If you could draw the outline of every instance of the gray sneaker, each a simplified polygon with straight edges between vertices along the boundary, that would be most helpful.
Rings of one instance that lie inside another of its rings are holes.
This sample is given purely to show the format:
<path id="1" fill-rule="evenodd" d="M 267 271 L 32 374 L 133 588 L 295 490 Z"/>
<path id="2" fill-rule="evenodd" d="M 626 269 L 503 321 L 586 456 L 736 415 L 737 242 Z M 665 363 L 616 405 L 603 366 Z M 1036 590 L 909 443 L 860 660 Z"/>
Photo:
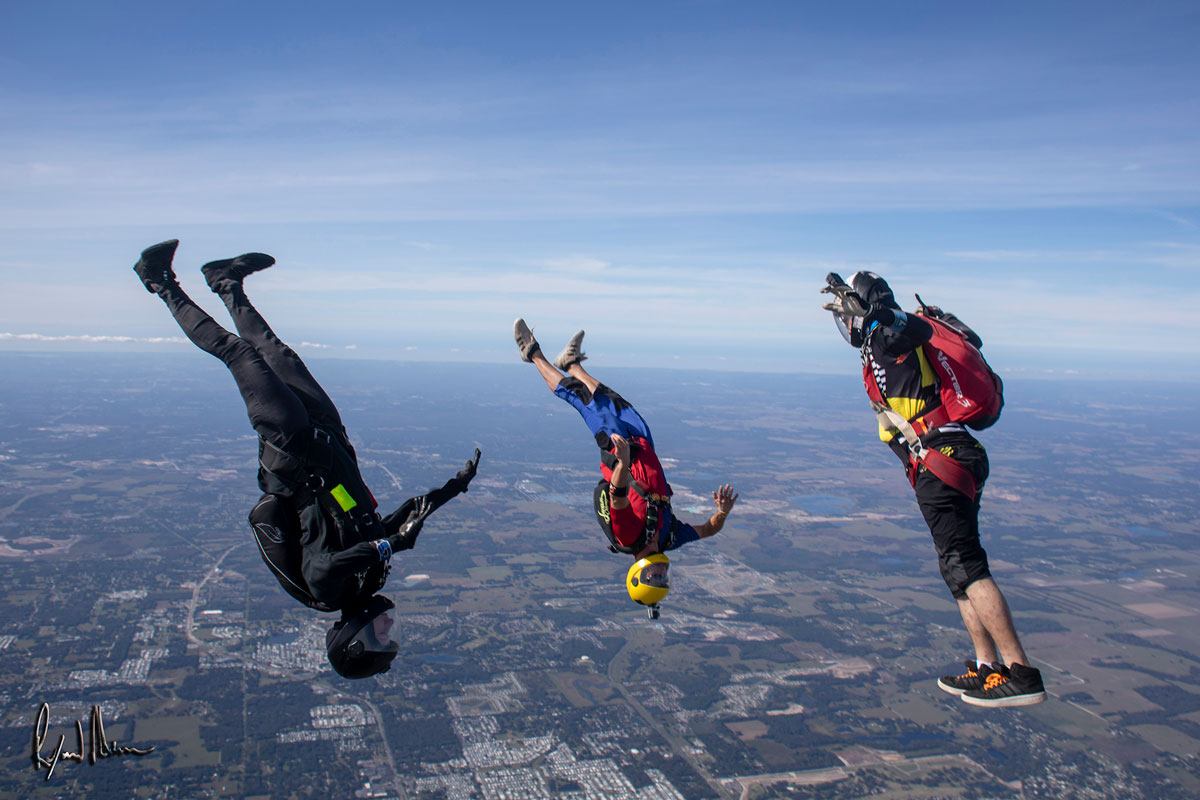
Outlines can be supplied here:
<path id="1" fill-rule="evenodd" d="M 563 350 L 559 353 L 554 362 L 554 366 L 560 370 L 566 372 L 572 364 L 579 363 L 587 358 L 586 354 L 580 349 L 585 332 L 581 330 L 573 335 Z"/>
<path id="2" fill-rule="evenodd" d="M 526 323 L 522 318 L 517 318 L 514 323 L 513 330 L 514 338 L 519 349 L 523 361 L 531 363 L 535 355 L 540 352 L 540 346 L 534 337 L 530 329 Z"/>

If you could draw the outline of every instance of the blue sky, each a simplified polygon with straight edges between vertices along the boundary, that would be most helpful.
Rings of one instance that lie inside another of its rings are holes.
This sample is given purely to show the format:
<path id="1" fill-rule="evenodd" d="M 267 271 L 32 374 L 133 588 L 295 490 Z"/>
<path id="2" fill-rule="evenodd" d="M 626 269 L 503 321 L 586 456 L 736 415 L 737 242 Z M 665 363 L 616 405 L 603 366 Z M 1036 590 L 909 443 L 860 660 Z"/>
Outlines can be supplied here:
<path id="1" fill-rule="evenodd" d="M 877 270 L 907 299 L 914 292 L 959 314 L 983 334 L 989 359 L 1002 374 L 1179 375 L 1180 355 L 1195 355 L 1200 287 L 1199 7 L 1192 3 L 1115 4 L 825 3 L 354 3 L 48 3 L 0 6 L 0 348 L 187 351 L 163 308 L 141 289 L 129 268 L 143 246 L 170 237 L 182 239 L 177 265 L 185 286 L 215 315 L 222 309 L 200 280 L 200 263 L 249 250 L 270 251 L 280 264 L 247 285 L 282 336 L 310 355 L 464 361 L 513 361 L 510 322 L 523 314 L 551 352 L 581 326 L 594 363 L 778 371 L 854 371 L 858 356 L 839 340 L 817 293 L 827 271 Z"/>

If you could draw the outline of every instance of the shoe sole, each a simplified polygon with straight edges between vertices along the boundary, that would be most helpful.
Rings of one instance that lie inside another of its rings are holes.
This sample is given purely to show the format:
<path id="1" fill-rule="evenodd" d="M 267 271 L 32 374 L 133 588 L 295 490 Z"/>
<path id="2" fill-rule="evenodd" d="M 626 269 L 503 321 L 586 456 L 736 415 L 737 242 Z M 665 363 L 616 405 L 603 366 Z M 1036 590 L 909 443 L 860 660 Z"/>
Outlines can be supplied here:
<path id="1" fill-rule="evenodd" d="M 961 698 L 966 703 L 981 707 L 1015 707 L 1039 704 L 1046 700 L 1045 690 L 1040 692 L 997 698 L 982 698 L 972 697 L 964 693 Z"/>
<path id="2" fill-rule="evenodd" d="M 941 690 L 955 696 L 961 696 L 968 690 L 961 688 L 955 687 L 945 683 L 939 678 L 937 685 Z"/>

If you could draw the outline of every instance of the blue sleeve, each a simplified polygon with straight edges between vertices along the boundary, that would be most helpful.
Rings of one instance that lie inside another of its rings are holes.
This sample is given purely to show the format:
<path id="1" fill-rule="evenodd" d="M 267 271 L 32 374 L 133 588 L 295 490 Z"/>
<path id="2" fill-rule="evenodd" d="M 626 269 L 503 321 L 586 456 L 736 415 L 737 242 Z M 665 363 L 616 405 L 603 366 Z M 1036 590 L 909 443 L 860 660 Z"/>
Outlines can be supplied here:
<path id="1" fill-rule="evenodd" d="M 675 549 L 689 543 L 696 541 L 700 538 L 698 533 L 692 525 L 683 522 L 674 517 L 672 521 L 674 529 L 674 534 L 670 543 L 664 550 L 670 550 Z"/>

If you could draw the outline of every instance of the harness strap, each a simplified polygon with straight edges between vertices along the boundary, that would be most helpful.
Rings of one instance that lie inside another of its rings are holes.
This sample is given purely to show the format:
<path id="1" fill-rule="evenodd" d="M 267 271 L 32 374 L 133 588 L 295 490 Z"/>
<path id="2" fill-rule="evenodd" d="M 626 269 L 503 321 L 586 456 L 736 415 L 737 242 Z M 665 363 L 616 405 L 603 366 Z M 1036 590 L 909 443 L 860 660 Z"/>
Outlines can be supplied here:
<path id="1" fill-rule="evenodd" d="M 375 503 L 373 495 L 369 496 L 373 508 L 368 509 L 358 504 L 349 494 L 343 485 L 330 486 L 328 478 L 334 461 L 333 436 L 328 431 L 314 427 L 311 438 L 297 442 L 297 452 L 290 452 L 260 437 L 259 467 L 286 488 L 292 491 L 301 503 L 315 502 L 333 519 L 345 517 L 356 530 L 365 531 L 371 530 Z M 285 477 L 281 472 L 300 477 L 300 479 Z"/>
<path id="2" fill-rule="evenodd" d="M 946 424 L 950 421 L 948 412 L 942 404 L 922 414 L 917 418 L 912 421 L 913 430 L 922 435 Z"/>
<path id="3" fill-rule="evenodd" d="M 651 495 L 642 484 L 630 475 L 630 481 L 629 485 L 647 504 L 647 506 L 670 506 L 669 498 L 657 499 L 659 495 Z M 615 455 L 605 450 L 602 454 L 602 462 L 604 466 L 608 467 L 611 472 L 615 472 L 618 461 Z"/>
<path id="4" fill-rule="evenodd" d="M 313 439 L 308 442 L 304 458 L 308 465 L 325 469 L 332 467 L 333 461 L 333 438 L 331 434 L 323 429 L 313 427 Z"/>
<path id="5" fill-rule="evenodd" d="M 929 410 L 920 412 L 910 419 L 903 418 L 893 412 L 887 404 L 887 398 L 880 388 L 876 379 L 872 376 L 871 383 L 867 384 L 868 396 L 871 396 L 870 391 L 873 387 L 881 400 L 871 399 L 871 407 L 881 416 L 881 423 L 885 429 L 896 428 L 911 442 L 918 442 L 919 436 L 936 429 L 950 422 L 948 410 L 940 403 Z M 883 329 L 881 325 L 874 325 L 869 332 L 863 344 L 860 348 L 864 364 L 864 384 L 871 373 L 867 363 L 874 364 L 870 349 L 871 338 Z M 908 431 L 912 431 L 911 437 L 904 427 L 893 420 L 901 420 L 908 424 Z M 886 419 L 882 419 L 882 414 L 885 410 L 893 413 Z"/>
<path id="6" fill-rule="evenodd" d="M 333 461 L 333 439 L 332 434 L 320 428 L 312 427 L 312 438 L 297 442 L 297 452 L 288 451 L 260 437 L 261 444 L 281 457 L 309 467 L 329 468 Z"/>
<path id="7" fill-rule="evenodd" d="M 978 493 L 977 484 L 971 472 L 956 460 L 936 450 L 927 450 L 922 462 L 935 476 L 970 499 L 974 500 Z"/>
<path id="8" fill-rule="evenodd" d="M 887 405 L 885 396 L 879 391 L 882 402 L 872 400 L 871 406 L 884 430 L 893 429 L 898 430 L 908 445 L 910 459 L 907 471 L 910 484 L 914 485 L 922 465 L 947 485 L 973 500 L 978 496 L 978 487 L 973 475 L 968 469 L 952 458 L 936 450 L 928 450 L 920 439 L 921 435 L 948 422 L 948 413 L 944 406 L 939 405 L 911 422 Z M 868 336 L 862 347 L 864 353 L 869 353 L 870 338 L 880 326 L 876 326 Z"/>
<path id="9" fill-rule="evenodd" d="M 871 403 L 882 425 L 898 430 L 908 444 L 910 463 L 907 471 L 910 483 L 914 485 L 921 466 L 926 468 L 947 485 L 974 500 L 978 493 L 978 486 L 972 473 L 956 460 L 936 450 L 931 450 L 925 447 L 913 425 L 901 415 L 882 403 Z"/>
<path id="10" fill-rule="evenodd" d="M 291 492 L 302 505 L 312 501 L 320 487 L 314 485 L 307 466 L 303 459 L 282 449 L 259 436 L 259 468 L 271 478 L 278 486 L 273 490 Z"/>
<path id="11" fill-rule="evenodd" d="M 645 503 L 647 511 L 644 529 L 636 545 L 639 550 L 643 548 L 650 537 L 656 533 L 660 524 L 661 508 L 670 508 L 670 501 L 666 498 L 660 500 L 650 494 L 642 484 L 631 476 L 629 484 Z M 615 472 L 618 460 L 614 454 L 607 450 L 602 450 L 601 460 L 603 465 L 607 467 L 611 472 Z"/>

